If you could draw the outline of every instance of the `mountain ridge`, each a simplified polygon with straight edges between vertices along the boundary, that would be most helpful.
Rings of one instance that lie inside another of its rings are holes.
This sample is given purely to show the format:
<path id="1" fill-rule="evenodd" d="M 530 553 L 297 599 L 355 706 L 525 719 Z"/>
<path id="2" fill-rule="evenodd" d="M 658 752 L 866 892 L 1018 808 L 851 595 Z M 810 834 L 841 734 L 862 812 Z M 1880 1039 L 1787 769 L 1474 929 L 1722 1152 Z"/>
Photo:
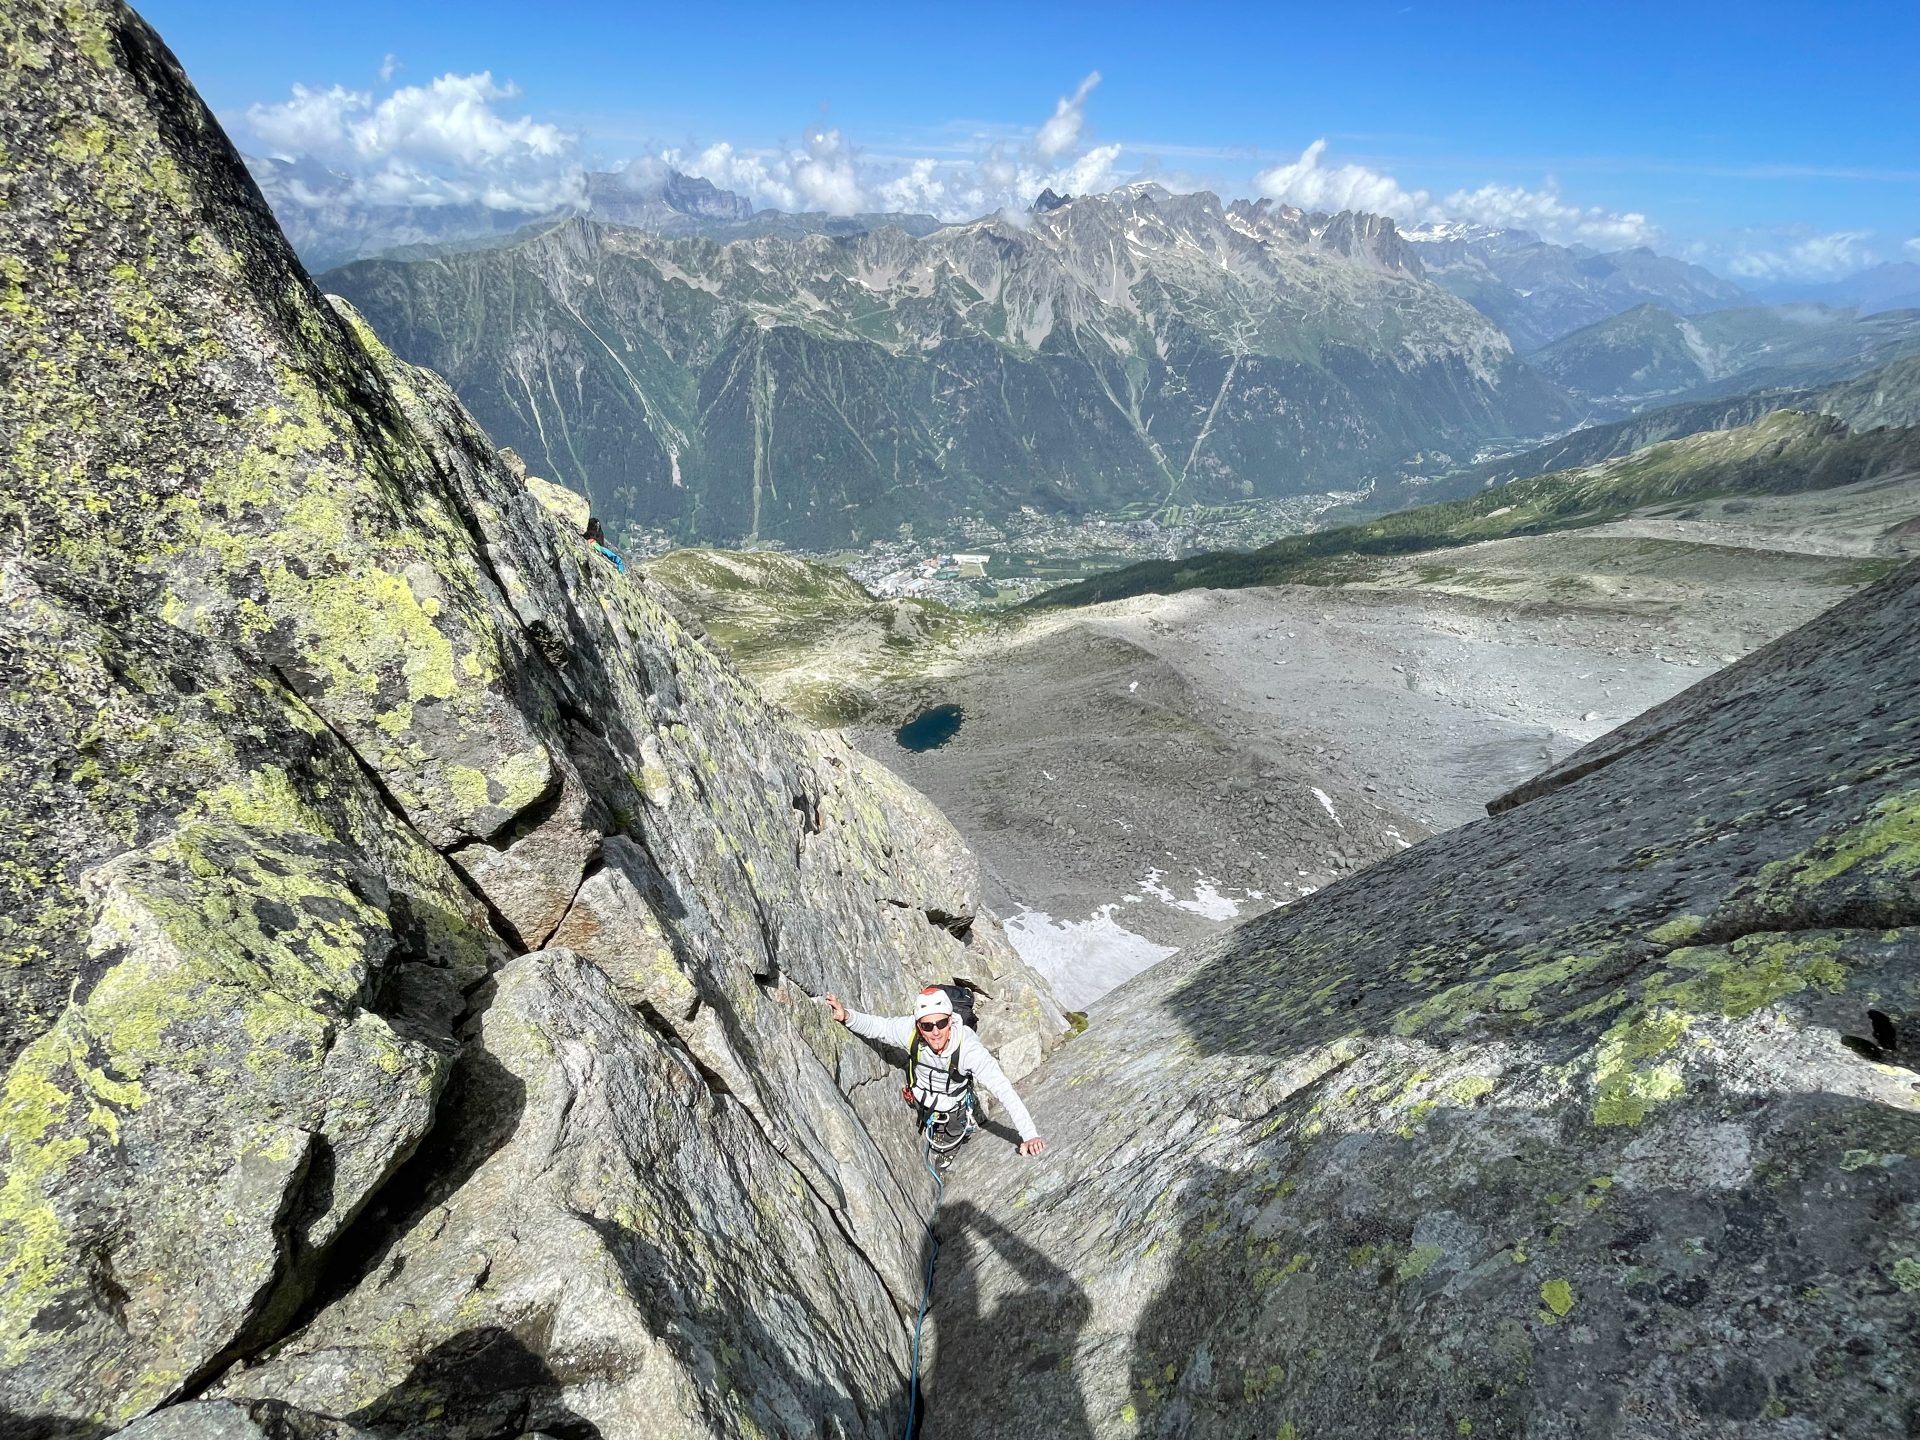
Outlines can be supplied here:
<path id="1" fill-rule="evenodd" d="M 1132 565 L 1042 593 L 1018 608 L 1028 610 L 1097 603 L 1139 593 L 1173 593 L 1183 589 L 1337 581 L 1363 571 L 1369 558 L 1410 556 L 1489 539 L 1576 530 L 1617 520 L 1643 505 L 1740 495 L 1790 494 L 1920 470 L 1920 428 L 1868 425 L 1856 431 L 1835 416 L 1779 408 L 1732 429 L 1700 431 L 1569 469 L 1519 477 L 1460 498 L 1432 503 L 1278 540 L 1251 552 L 1210 552 Z"/>
<path id="2" fill-rule="evenodd" d="M 1492 322 L 1423 279 L 1417 255 L 1380 216 L 1324 215 L 1140 187 L 1076 199 L 1018 226 L 993 218 L 916 237 L 897 230 L 715 242 L 567 221 L 518 245 L 412 262 L 360 261 L 322 278 L 359 307 L 402 355 L 446 374 L 488 427 L 541 471 L 588 493 L 611 526 L 646 517 L 686 542 L 771 537 L 822 547 L 873 537 L 902 523 L 949 522 L 970 509 L 1005 514 L 1024 504 L 1070 513 L 1148 499 L 1294 493 L 1426 449 L 1475 445 L 1481 436 L 1543 431 L 1564 411 L 1553 391 L 1522 368 Z"/>
<path id="3" fill-rule="evenodd" d="M 1686 317 L 1649 302 L 1558 339 L 1527 357 L 1527 362 L 1605 418 L 1641 410 L 1654 403 L 1699 400 L 1766 388 L 1809 388 L 1845 381 L 1920 350 L 1920 310 L 1866 312 L 1804 304 L 1728 308 Z"/>
<path id="4" fill-rule="evenodd" d="M 1525 229 L 1435 223 L 1409 229 L 1407 236 L 1424 255 L 1435 280 L 1488 314 L 1511 337 L 1521 354 L 1529 354 L 1570 333 L 1644 303 L 1655 303 L 1686 313 L 1723 308 L 1747 298 L 1741 288 L 1699 266 L 1654 252 L 1644 245 L 1603 253 L 1585 247 L 1556 245 Z"/>

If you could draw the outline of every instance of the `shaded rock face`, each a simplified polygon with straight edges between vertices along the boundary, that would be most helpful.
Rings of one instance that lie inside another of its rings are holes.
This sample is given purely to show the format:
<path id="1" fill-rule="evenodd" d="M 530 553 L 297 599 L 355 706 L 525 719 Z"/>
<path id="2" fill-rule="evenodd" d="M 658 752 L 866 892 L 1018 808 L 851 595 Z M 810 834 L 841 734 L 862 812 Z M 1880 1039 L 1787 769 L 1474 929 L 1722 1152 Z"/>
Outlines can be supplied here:
<path id="1" fill-rule="evenodd" d="M 1090 1026 L 1044 1065 L 1030 1093 L 1052 1124 L 1057 1162 L 1029 1173 L 964 1176 L 943 1213 L 932 1406 L 944 1435 L 1019 1436 L 1044 1411 L 1063 1435 L 1913 1435 L 1920 1423 L 1920 665 L 1920 567 L 1912 567 L 1600 743 L 1496 817 L 1450 832 L 1142 975 L 1095 1006 Z"/>
<path id="2" fill-rule="evenodd" d="M 121 1432 L 138 1440 L 366 1440 L 371 1433 L 345 1422 L 297 1410 L 283 1402 L 267 1400 L 250 1402 L 208 1401 L 176 1405 L 139 1421 Z"/>
<path id="3" fill-rule="evenodd" d="M 920 1176 L 884 1059 L 831 1024 L 809 996 L 831 988 L 867 1010 L 894 1010 L 928 977 L 981 982 L 995 1042 L 1034 1061 L 1063 1022 L 978 908 L 971 856 L 926 803 L 784 717 L 670 619 L 645 581 L 619 576 L 541 505 L 433 375 L 396 363 L 349 310 L 323 301 L 294 261 L 242 166 L 158 39 L 118 4 L 10 5 L 0 17 L 0 444 L 0 951 L 0 1429 L 23 1436 L 98 1435 L 189 1394 L 249 1396 L 147 1421 L 162 1434 L 424 1435 L 800 1433 L 883 1434 L 900 1421 L 904 1310 L 918 1296 Z M 311 1394 L 311 1413 L 254 1400 Z"/>
<path id="4" fill-rule="evenodd" d="M 425 1216 L 372 1258 L 368 1281 L 323 1312 L 267 1362 L 229 1376 L 218 1393 L 279 1398 L 388 1433 L 436 1419 L 477 1434 L 566 1429 L 567 1392 L 592 1392 L 592 1423 L 609 1435 L 801 1434 L 880 1433 L 905 1414 L 898 1340 L 902 1306 L 872 1264 L 839 1264 L 847 1249 L 833 1211 L 815 1201 L 816 1177 L 782 1155 L 753 1113 L 721 1099 L 700 1066 L 657 1034 L 596 966 L 559 949 L 514 960 L 482 992 L 462 1064 L 460 1122 L 429 1155 Z M 795 1271 L 830 1266 L 834 1284 L 795 1287 Z M 506 1354 L 511 1336 L 538 1336 L 537 1366 L 523 1337 L 524 1354 Z M 392 1336 L 368 1355 L 363 1337 L 386 1326 Z"/>

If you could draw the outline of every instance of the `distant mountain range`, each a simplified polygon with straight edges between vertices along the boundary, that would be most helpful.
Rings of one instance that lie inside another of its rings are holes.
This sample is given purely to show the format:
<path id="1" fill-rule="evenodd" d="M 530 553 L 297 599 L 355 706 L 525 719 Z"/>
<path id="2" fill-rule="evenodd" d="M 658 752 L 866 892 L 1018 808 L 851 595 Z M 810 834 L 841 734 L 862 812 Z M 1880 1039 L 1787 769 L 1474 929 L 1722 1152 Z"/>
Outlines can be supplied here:
<path id="1" fill-rule="evenodd" d="M 1891 262 L 1877 265 L 1840 280 L 1817 284 L 1789 284 L 1769 287 L 1761 292 L 1761 298 L 1776 303 L 1814 303 L 1854 308 L 1866 313 L 1895 309 L 1920 309 L 1920 262 Z"/>
<path id="2" fill-rule="evenodd" d="M 683 540 L 779 539 L 819 547 L 864 541 L 900 526 L 1034 506 L 1057 514 L 1176 500 L 1210 502 L 1334 489 L 1426 451 L 1470 454 L 1488 438 L 1546 434 L 1575 418 L 1559 392 L 1522 363 L 1492 321 L 1424 277 L 1419 256 L 1388 219 L 1360 214 L 1320 215 L 1145 186 L 1064 202 L 1014 223 L 997 217 L 916 236 L 893 226 L 849 235 L 773 232 L 726 242 L 569 220 L 508 242 L 418 260 L 364 260 L 323 275 L 321 284 L 353 301 L 401 356 L 445 374 L 497 441 L 519 449 L 533 469 L 587 492 L 608 522 L 662 525 Z"/>
<path id="3" fill-rule="evenodd" d="M 1606 253 L 1550 243 L 1527 231 L 1444 223 L 1403 231 L 1379 216 L 1314 214 L 1139 186 L 1107 196 L 1040 195 L 1029 213 L 949 226 L 933 215 L 782 213 L 668 168 L 587 174 L 582 206 L 540 217 L 473 206 L 364 206 L 349 180 L 308 162 L 250 160 L 254 175 L 311 266 L 368 254 L 321 279 L 356 302 L 401 355 L 444 372 L 491 431 L 546 473 L 589 492 L 609 524 L 660 527 L 685 542 L 841 545 L 897 527 L 1031 505 L 1053 514 L 1173 501 L 1217 502 L 1373 485 L 1379 497 L 1526 469 L 1525 456 L 1475 466 L 1473 456 L 1564 429 L 1660 411 L 1620 434 L 1651 438 L 1752 420 L 1770 398 L 1803 396 L 1920 350 L 1920 264 L 1885 264 L 1846 281 L 1765 292 L 1804 303 L 1765 306 L 1704 268 L 1639 248 Z M 1570 456 L 1623 443 L 1581 432 L 1547 448 Z"/>
<path id="4" fill-rule="evenodd" d="M 500 209 L 478 203 L 426 205 L 371 204 L 362 198 L 353 180 L 309 158 L 293 160 L 247 156 L 242 159 L 303 263 L 313 273 L 357 258 L 411 246 L 466 243 L 509 234 L 542 217 L 525 211 Z"/>
<path id="5" fill-rule="evenodd" d="M 1814 305 L 1747 307 L 1686 316 L 1651 304 L 1638 306 L 1562 338 L 1528 357 L 1528 363 L 1587 406 L 1590 418 L 1615 418 L 1661 403 L 1769 388 L 1814 386 L 1849 378 L 1920 350 L 1920 309 L 1869 314 Z"/>
<path id="6" fill-rule="evenodd" d="M 1461 499 L 1512 480 L 1593 465 L 1626 456 L 1651 445 L 1703 433 L 1738 429 L 1776 412 L 1788 410 L 1831 417 L 1856 434 L 1890 427 L 1920 429 L 1920 352 L 1844 380 L 1796 387 L 1765 387 L 1645 409 L 1625 419 L 1583 427 L 1544 444 L 1446 474 L 1391 479 L 1378 484 L 1363 499 L 1326 511 L 1326 521 L 1341 523 L 1434 503 Z"/>
<path id="7" fill-rule="evenodd" d="M 949 223 L 929 214 L 757 211 L 749 199 L 663 165 L 586 173 L 581 203 L 542 213 L 467 205 L 370 204 L 359 198 L 353 180 L 311 160 L 246 157 L 247 164 L 309 269 L 316 273 L 359 259 L 404 251 L 410 259 L 441 245 L 472 249 L 582 213 L 604 223 L 676 235 L 700 234 L 719 239 L 808 234 L 853 235 L 887 227 L 925 236 Z M 1837 281 L 1772 284 L 1748 291 L 1700 266 L 1640 247 L 1608 252 L 1553 243 L 1528 230 L 1443 221 L 1402 229 L 1423 273 L 1494 320 L 1522 355 L 1643 304 L 1686 315 L 1753 304 L 1816 304 L 1873 312 L 1920 307 L 1920 262 L 1887 262 Z M 1041 215 L 1072 200 L 1049 189 L 1033 201 L 1032 212 Z"/>
<path id="8" fill-rule="evenodd" d="M 353 180 L 314 161 L 242 157 L 304 263 L 314 274 L 359 259 L 402 252 L 415 259 L 425 246 L 470 249 L 505 238 L 543 230 L 572 215 L 587 214 L 603 222 L 675 235 L 710 234 L 743 239 L 766 234 L 857 234 L 888 225 L 921 236 L 944 224 L 931 214 L 836 214 L 758 210 L 744 197 L 673 169 L 585 173 L 583 203 L 544 212 L 492 208 L 479 204 L 370 204 L 360 198 Z"/>
<path id="9" fill-rule="evenodd" d="M 1684 314 L 1738 304 L 1746 297 L 1739 287 L 1694 264 L 1659 255 L 1643 247 L 1607 253 L 1549 243 L 1529 231 L 1444 223 L 1420 226 L 1406 232 L 1430 277 L 1492 318 L 1523 354 L 1540 348 L 1558 338 L 1642 304 L 1652 303 Z"/>

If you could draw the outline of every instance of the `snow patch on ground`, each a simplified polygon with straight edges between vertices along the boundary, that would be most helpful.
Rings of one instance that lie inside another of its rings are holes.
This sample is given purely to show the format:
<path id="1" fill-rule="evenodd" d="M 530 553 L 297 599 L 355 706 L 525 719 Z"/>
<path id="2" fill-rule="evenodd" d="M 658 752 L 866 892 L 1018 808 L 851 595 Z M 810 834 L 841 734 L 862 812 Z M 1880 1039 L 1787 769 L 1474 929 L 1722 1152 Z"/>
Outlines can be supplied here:
<path id="1" fill-rule="evenodd" d="M 1342 824 L 1330 796 L 1324 791 L 1317 787 L 1310 787 L 1311 791 L 1332 820 L 1337 824 Z"/>
<path id="2" fill-rule="evenodd" d="M 1193 898 L 1183 900 L 1173 891 L 1162 884 L 1165 873 L 1156 868 L 1150 868 L 1137 887 L 1140 891 L 1159 900 L 1165 905 L 1199 915 L 1206 919 L 1220 921 L 1235 919 L 1240 915 L 1242 901 L 1220 891 L 1213 880 L 1196 874 Z"/>
<path id="3" fill-rule="evenodd" d="M 1059 1003 L 1067 1009 L 1082 1009 L 1126 980 L 1174 952 L 1176 947 L 1160 945 L 1124 928 L 1113 919 L 1116 903 L 1102 906 L 1084 921 L 1057 921 L 1041 911 L 1023 911 L 1004 921 L 1008 938 L 1023 961 L 1048 981 Z"/>

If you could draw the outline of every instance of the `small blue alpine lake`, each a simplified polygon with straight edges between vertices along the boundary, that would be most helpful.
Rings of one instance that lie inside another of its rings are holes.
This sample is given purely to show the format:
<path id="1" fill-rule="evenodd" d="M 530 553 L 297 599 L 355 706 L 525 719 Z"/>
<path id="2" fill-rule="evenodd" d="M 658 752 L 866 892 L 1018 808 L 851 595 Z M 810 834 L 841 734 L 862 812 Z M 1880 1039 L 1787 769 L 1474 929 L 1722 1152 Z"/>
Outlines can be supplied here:
<path id="1" fill-rule="evenodd" d="M 941 747 L 949 741 L 960 728 L 963 718 L 963 708 L 956 704 L 942 704 L 922 711 L 895 731 L 896 741 L 905 749 L 914 752 L 922 752 Z"/>

